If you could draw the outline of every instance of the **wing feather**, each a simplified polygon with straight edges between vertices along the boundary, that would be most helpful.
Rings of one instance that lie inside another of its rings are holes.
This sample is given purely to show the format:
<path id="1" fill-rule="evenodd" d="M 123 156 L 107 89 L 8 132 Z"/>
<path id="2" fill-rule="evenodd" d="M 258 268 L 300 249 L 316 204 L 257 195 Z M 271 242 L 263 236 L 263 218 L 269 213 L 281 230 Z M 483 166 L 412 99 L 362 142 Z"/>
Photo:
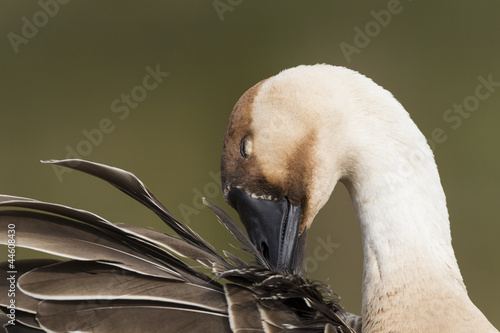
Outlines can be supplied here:
<path id="1" fill-rule="evenodd" d="M 16 246 L 34 249 L 69 258 L 82 260 L 105 261 L 122 268 L 138 272 L 143 274 L 174 279 L 181 281 L 186 280 L 178 273 L 168 268 L 160 261 L 143 254 L 126 245 L 121 238 L 107 233 L 102 230 L 86 224 L 56 216 L 52 216 L 28 211 L 5 211 L 0 211 L 0 244 L 7 244 L 9 239 L 7 233 L 9 224 L 15 224 Z"/>
<path id="2" fill-rule="evenodd" d="M 37 318 L 42 328 L 51 332 L 66 332 L 71 331 L 99 333 L 124 332 L 209 332 L 216 333 L 231 332 L 227 319 L 227 315 L 223 314 L 178 307 L 170 307 L 152 302 L 102 301 L 96 300 L 87 302 L 77 301 L 64 302 L 44 301 L 40 303 L 39 310 Z"/>
<path id="3" fill-rule="evenodd" d="M 265 332 L 262 324 L 262 320 L 257 305 L 257 301 L 253 293 L 248 288 L 229 283 L 224 285 L 224 289 L 228 305 L 229 322 L 233 332 Z"/>
<path id="4" fill-rule="evenodd" d="M 216 262 L 229 269 L 230 265 L 222 258 L 204 250 L 185 241 L 175 237 L 144 228 L 118 223 L 117 226 L 132 235 L 145 239 L 174 253 L 184 258 L 188 258 L 192 260 L 195 260 L 207 267 L 212 267 L 212 264 Z"/>
<path id="5" fill-rule="evenodd" d="M 5 272 L 4 278 L 0 280 L 0 306 L 5 307 L 9 306 L 11 299 L 15 300 L 16 309 L 35 314 L 39 301 L 25 294 L 15 286 L 12 291 L 16 295 L 9 296 L 9 290 L 11 290 L 11 283 L 16 284 L 21 276 L 25 273 L 38 267 L 53 264 L 60 261 L 49 259 L 31 259 L 19 260 L 18 258 L 15 262 L 13 267 L 9 267 L 9 262 L 4 262 L 0 263 L 0 271 Z M 12 274 L 13 279 L 10 278 Z"/>
<path id="6" fill-rule="evenodd" d="M 104 264 L 95 262 L 68 261 L 35 269 L 23 275 L 19 280 L 19 284 L 24 292 L 32 297 L 47 300 L 112 300 L 116 299 L 125 300 L 136 300 L 175 303 L 221 313 L 227 313 L 227 305 L 223 292 L 219 290 L 210 289 L 203 286 L 178 281 L 139 274 Z"/>
<path id="7" fill-rule="evenodd" d="M 59 160 L 41 161 L 43 162 L 66 167 L 80 171 L 94 176 L 104 180 L 152 210 L 156 214 L 171 228 L 182 238 L 194 245 L 199 246 L 209 252 L 218 255 L 217 251 L 207 243 L 196 233 L 187 226 L 179 222 L 163 205 L 153 194 L 134 174 L 118 168 L 78 159 L 68 159 L 64 160 Z"/>

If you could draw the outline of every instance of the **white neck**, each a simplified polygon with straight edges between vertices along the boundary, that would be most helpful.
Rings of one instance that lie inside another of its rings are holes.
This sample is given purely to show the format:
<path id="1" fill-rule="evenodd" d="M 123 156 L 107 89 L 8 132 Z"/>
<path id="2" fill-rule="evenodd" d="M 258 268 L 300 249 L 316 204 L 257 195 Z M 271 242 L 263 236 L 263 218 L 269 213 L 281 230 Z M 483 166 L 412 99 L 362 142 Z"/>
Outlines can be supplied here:
<path id="1" fill-rule="evenodd" d="M 402 332 L 451 332 L 496 331 L 469 299 L 452 248 L 445 198 L 433 160 L 419 165 L 420 171 L 405 176 L 386 165 L 384 174 L 380 174 L 382 169 L 375 165 L 365 170 L 366 175 L 356 175 L 359 182 L 353 183 L 345 181 L 350 191 L 357 216 L 361 227 L 364 256 L 363 295 L 363 332 L 387 332 L 397 328 Z M 377 172 L 381 181 L 370 181 L 370 172 Z"/>
<path id="2" fill-rule="evenodd" d="M 341 179 L 349 189 L 361 229 L 364 255 L 363 293 L 363 333 L 388 332 L 498 332 L 469 299 L 452 247 L 446 199 L 432 153 L 425 139 L 401 105 L 390 96 L 389 102 L 386 94 L 382 94 L 381 105 L 374 105 L 378 99 L 370 96 L 369 102 L 354 106 L 357 114 L 364 107 L 363 116 L 370 120 L 361 125 L 362 118 L 349 116 L 347 122 L 354 135 L 349 138 L 357 145 L 345 151 L 358 153 L 348 157 L 348 164 Z M 381 133 L 391 133 L 381 139 Z M 371 116 L 369 108 L 375 109 Z"/>

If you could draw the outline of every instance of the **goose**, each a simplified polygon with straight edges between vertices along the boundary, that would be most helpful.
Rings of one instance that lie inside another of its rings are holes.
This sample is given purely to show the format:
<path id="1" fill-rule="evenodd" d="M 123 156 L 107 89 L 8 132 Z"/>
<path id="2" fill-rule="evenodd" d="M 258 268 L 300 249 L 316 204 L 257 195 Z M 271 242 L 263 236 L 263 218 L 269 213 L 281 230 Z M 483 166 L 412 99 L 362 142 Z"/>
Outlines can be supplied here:
<path id="1" fill-rule="evenodd" d="M 237 210 L 252 242 L 273 267 L 292 267 L 295 254 L 305 243 L 299 241 L 329 197 L 338 182 L 343 183 L 349 191 L 361 232 L 363 251 L 362 303 L 361 324 L 363 333 L 390 332 L 498 332 L 469 298 L 452 247 L 449 220 L 445 196 L 432 152 L 425 138 L 403 107 L 389 92 L 366 77 L 348 68 L 319 64 L 288 69 L 258 83 L 242 95 L 231 113 L 225 136 L 221 158 L 222 184 L 226 201 Z"/>
<path id="2" fill-rule="evenodd" d="M 250 238 L 219 208 L 205 201 L 241 246 L 256 259 L 250 265 L 228 251 L 221 255 L 193 231 L 173 217 L 144 184 L 132 174 L 117 168 L 81 160 L 50 161 L 103 179 L 152 210 L 176 233 L 177 237 L 129 225 L 112 223 L 90 212 L 27 198 L 0 195 L 0 243 L 10 244 L 9 231 L 14 229 L 16 246 L 31 248 L 69 258 L 65 261 L 37 259 L 3 263 L 2 268 L 17 279 L 17 285 L 5 280 L 0 283 L 0 308 L 9 315 L 9 287 L 16 291 L 15 327 L 11 323 L 12 317 L 0 316 L 5 332 L 133 332 L 137 331 L 160 332 L 395 332 L 497 332 L 468 298 L 452 249 L 444 196 L 432 155 L 422 136 L 400 104 L 386 91 L 358 73 L 339 67 L 316 65 L 290 69 L 259 83 L 244 94 L 233 109 L 224 140 L 221 166 L 224 195 L 228 203 L 237 210 Z M 365 254 L 362 317 L 344 313 L 331 292 L 325 285 L 305 279 L 303 269 L 306 235 L 314 217 L 327 200 L 338 179 L 350 190 L 361 227 Z M 212 270 L 212 276 L 194 266 L 189 260 Z"/>
<path id="3" fill-rule="evenodd" d="M 296 258 L 293 265 L 285 269 L 273 269 L 270 264 L 253 245 L 242 230 L 219 208 L 208 201 L 204 202 L 217 216 L 237 242 L 256 261 L 249 263 L 228 252 L 221 254 L 186 225 L 177 220 L 136 176 L 121 169 L 83 160 L 46 161 L 46 162 L 80 171 L 105 180 L 154 212 L 176 233 L 177 237 L 156 231 L 120 223 L 112 223 L 91 212 L 28 198 L 0 195 L 0 243 L 9 245 L 8 250 L 24 247 L 34 249 L 69 259 L 64 261 L 52 259 L 19 259 L 13 254 L 0 267 L 8 275 L 0 283 L 0 329 L 8 333 L 67 332 L 104 332 L 108 333 L 139 332 L 284 332 L 356 333 L 349 323 L 351 319 L 339 306 L 337 298 L 325 284 L 308 280 L 303 273 L 303 261 Z"/>

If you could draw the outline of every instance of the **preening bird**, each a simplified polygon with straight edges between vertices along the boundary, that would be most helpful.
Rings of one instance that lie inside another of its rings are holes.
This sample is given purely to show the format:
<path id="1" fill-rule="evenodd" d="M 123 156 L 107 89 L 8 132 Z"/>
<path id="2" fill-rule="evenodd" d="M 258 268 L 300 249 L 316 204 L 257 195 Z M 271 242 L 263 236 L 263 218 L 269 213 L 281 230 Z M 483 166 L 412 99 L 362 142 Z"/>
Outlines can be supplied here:
<path id="1" fill-rule="evenodd" d="M 345 68 L 326 65 L 293 67 L 260 82 L 246 92 L 238 101 L 231 114 L 222 151 L 222 181 L 226 199 L 238 212 L 253 243 L 274 267 L 293 265 L 295 251 L 301 251 L 300 234 L 310 227 L 315 216 L 327 201 L 336 184 L 341 181 L 349 191 L 361 230 L 363 247 L 362 333 L 386 332 L 498 332 L 469 298 L 453 251 L 446 200 L 432 152 L 425 138 L 403 107 L 390 93 L 363 75 Z"/>
<path id="2" fill-rule="evenodd" d="M 221 210 L 209 202 L 205 202 L 217 215 L 222 223 L 245 250 L 256 259 L 251 265 L 227 251 L 222 255 L 187 226 L 178 221 L 133 174 L 116 168 L 81 160 L 65 160 L 49 162 L 85 172 L 107 181 L 156 213 L 179 237 L 125 224 L 113 224 L 90 212 L 30 199 L 3 195 L 0 199 L 0 242 L 38 250 L 68 258 L 69 262 L 45 259 L 13 260 L 3 263 L 2 270 L 7 272 L 7 279 L 0 280 L 0 306 L 5 315 L 0 317 L 5 332 L 215 332 L 324 332 L 355 333 L 345 321 L 350 320 L 339 306 L 336 298 L 325 285 L 307 280 L 302 274 L 302 264 L 299 260 L 290 270 L 274 270 L 252 244 L 241 229 Z M 199 270 L 199 265 L 211 270 L 212 274 Z M 185 259 L 197 262 L 195 266 L 187 263 Z"/>
<path id="3" fill-rule="evenodd" d="M 59 332 L 71 331 L 114 332 L 130 331 L 297 332 L 498 332 L 469 298 L 453 251 L 446 201 L 433 155 L 424 137 L 402 106 L 390 93 L 361 74 L 342 67 L 315 65 L 288 69 L 255 85 L 241 97 L 232 111 L 225 136 L 221 159 L 222 184 L 226 200 L 237 211 L 248 233 L 248 237 L 217 207 L 210 205 L 225 226 L 256 259 L 255 264 L 248 264 L 232 254 L 220 255 L 206 242 L 172 216 L 139 180 L 122 170 L 84 161 L 63 161 L 53 162 L 95 175 L 109 182 L 151 209 L 179 235 L 181 239 L 149 230 L 109 222 L 91 213 L 29 199 L 3 196 L 0 213 L 1 239 L 5 244 L 8 226 L 15 223 L 17 244 L 72 258 L 69 262 L 22 262 L 20 268 L 27 272 L 19 278 L 18 285 L 27 306 L 17 309 L 16 319 L 36 329 Z M 307 230 L 339 181 L 348 188 L 361 229 L 364 257 L 361 317 L 345 315 L 335 302 L 323 297 L 327 289 L 302 277 L 301 272 Z M 195 260 L 212 269 L 215 279 L 184 262 L 179 256 Z M 3 292 L 0 297 L 4 308 L 8 304 Z M 219 278 L 229 282 L 221 285 Z"/>

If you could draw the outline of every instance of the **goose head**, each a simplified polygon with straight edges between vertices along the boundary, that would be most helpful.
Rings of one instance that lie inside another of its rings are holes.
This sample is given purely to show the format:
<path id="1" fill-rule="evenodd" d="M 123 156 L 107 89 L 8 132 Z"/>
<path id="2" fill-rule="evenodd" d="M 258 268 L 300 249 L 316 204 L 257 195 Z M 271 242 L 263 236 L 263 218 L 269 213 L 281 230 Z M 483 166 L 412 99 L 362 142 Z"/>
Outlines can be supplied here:
<path id="1" fill-rule="evenodd" d="M 263 254 L 274 268 L 281 267 L 291 269 L 296 255 L 305 242 L 299 242 L 299 237 L 304 237 L 315 216 L 328 199 L 330 194 L 346 168 L 342 165 L 349 148 L 341 137 L 345 136 L 343 122 L 346 115 L 335 111 L 342 108 L 338 101 L 332 100 L 331 70 L 337 67 L 325 65 L 301 66 L 284 71 L 275 76 L 260 82 L 248 90 L 237 102 L 231 114 L 225 135 L 221 159 L 222 186 L 226 200 L 239 214 L 252 242 Z M 338 124 L 336 131 L 332 132 L 325 122 L 332 122 Z"/>

